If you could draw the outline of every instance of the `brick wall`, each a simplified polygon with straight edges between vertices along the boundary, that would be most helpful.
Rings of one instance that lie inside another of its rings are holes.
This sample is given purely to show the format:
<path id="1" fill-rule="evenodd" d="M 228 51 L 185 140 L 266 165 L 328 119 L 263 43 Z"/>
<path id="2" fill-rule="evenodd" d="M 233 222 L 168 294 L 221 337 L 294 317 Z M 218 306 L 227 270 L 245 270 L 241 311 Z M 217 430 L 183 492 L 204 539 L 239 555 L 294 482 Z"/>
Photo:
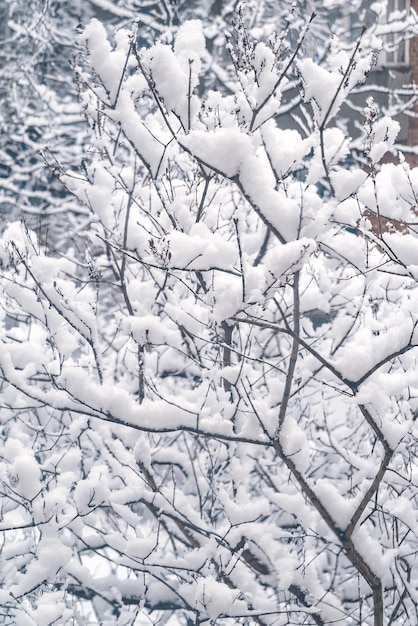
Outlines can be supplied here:
<path id="1" fill-rule="evenodd" d="M 418 37 L 414 37 L 410 42 L 410 56 L 411 78 L 411 82 L 415 84 L 418 89 Z M 408 144 L 411 146 L 416 146 L 418 149 L 418 101 L 413 108 L 416 117 L 411 117 L 410 121 L 408 137 Z M 418 155 L 415 155 L 408 159 L 413 166 L 418 166 Z M 410 0 L 411 8 L 415 10 L 418 14 L 418 0 Z"/>

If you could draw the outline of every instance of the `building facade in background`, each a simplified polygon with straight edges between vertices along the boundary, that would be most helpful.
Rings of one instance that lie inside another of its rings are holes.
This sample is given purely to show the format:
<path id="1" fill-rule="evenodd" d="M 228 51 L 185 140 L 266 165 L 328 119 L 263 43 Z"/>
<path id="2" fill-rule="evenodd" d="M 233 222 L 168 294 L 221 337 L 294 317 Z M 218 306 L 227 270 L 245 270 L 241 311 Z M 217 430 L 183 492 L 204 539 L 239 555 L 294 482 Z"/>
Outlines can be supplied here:
<path id="1" fill-rule="evenodd" d="M 409 159 L 411 165 L 418 166 L 418 95 L 417 100 L 414 105 L 410 114 L 408 128 L 408 144 L 415 153 L 411 152 Z M 409 41 L 409 56 L 408 61 L 410 72 L 410 81 L 418 92 L 418 35 Z M 418 0 L 411 0 L 411 9 L 418 14 Z"/>

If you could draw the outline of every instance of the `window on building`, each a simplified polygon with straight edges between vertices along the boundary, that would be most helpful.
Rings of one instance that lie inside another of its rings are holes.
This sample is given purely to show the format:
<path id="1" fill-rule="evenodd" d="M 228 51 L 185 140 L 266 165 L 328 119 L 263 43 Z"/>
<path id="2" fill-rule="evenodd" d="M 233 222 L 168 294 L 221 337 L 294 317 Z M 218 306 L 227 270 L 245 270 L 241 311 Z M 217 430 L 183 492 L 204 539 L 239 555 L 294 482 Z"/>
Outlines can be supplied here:
<path id="1" fill-rule="evenodd" d="M 386 27 L 388 32 L 382 36 L 383 42 L 383 48 L 379 62 L 380 65 L 389 67 L 406 66 L 409 64 L 409 41 L 405 32 L 405 19 L 409 11 L 409 0 L 387 0 L 387 23 Z"/>

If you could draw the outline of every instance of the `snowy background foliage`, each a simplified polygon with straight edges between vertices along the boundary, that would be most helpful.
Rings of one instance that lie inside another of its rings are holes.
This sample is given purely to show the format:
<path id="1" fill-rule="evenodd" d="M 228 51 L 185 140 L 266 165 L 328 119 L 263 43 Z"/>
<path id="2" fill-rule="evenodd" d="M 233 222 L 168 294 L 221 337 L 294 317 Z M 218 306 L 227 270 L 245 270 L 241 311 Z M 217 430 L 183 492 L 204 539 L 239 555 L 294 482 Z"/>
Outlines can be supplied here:
<path id="1" fill-rule="evenodd" d="M 151 3 L 154 14 L 134 16 L 136 2 L 113 8 L 114 16 L 125 20 L 124 28 L 108 28 L 96 17 L 79 29 L 77 57 L 72 64 L 82 109 L 88 122 L 82 135 L 74 136 L 68 160 L 44 154 L 63 196 L 56 206 L 72 214 L 70 231 L 52 223 L 54 246 L 47 245 L 43 233 L 29 224 L 8 220 L 1 241 L 0 621 L 7 625 L 367 624 L 368 626 L 413 623 L 417 609 L 417 172 L 393 151 L 400 124 L 380 113 L 372 97 L 364 98 L 359 163 L 354 158 L 342 111 L 352 92 L 362 86 L 377 57 L 373 47 L 378 27 L 350 44 L 335 36 L 326 40 L 326 12 L 316 20 L 302 3 L 276 17 L 280 28 L 274 31 L 271 2 L 258 17 L 250 2 L 246 9 L 225 3 L 214 19 L 196 20 L 190 7 L 184 6 L 183 21 L 165 3 Z M 233 16 L 224 39 L 215 24 Z M 157 38 L 158 9 L 168 8 Z M 312 55 L 312 40 L 324 41 L 319 55 Z M 103 0 L 91 4 L 111 14 L 111 6 Z M 207 5 L 196 6 L 197 18 Z"/>

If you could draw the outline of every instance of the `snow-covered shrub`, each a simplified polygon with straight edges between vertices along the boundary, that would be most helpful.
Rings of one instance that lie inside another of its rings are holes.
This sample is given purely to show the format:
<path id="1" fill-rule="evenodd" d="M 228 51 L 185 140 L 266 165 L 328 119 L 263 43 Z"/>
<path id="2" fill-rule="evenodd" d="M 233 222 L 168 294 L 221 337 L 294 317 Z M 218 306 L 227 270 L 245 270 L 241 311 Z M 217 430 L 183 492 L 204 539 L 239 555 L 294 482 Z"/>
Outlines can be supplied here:
<path id="1" fill-rule="evenodd" d="M 0 472 L 2 497 L 0 572 L 0 602 L 4 623 L 27 624 L 279 624 L 403 624 L 416 613 L 416 468 L 418 259 L 416 229 L 418 174 L 404 163 L 377 165 L 384 152 L 394 145 L 397 123 L 372 115 L 370 100 L 364 114 L 367 171 L 346 165 L 350 140 L 334 123 L 340 104 L 354 85 L 363 80 L 372 59 L 356 47 L 347 57 L 334 50 L 322 66 L 300 56 L 301 48 L 251 41 L 244 27 L 231 34 L 228 44 L 236 72 L 233 93 L 211 91 L 198 95 L 200 71 L 205 61 L 205 41 L 199 21 L 182 24 L 173 43 L 138 49 L 137 34 L 119 30 L 111 44 L 101 23 L 93 20 L 80 37 L 88 53 L 77 73 L 82 101 L 91 129 L 91 148 L 86 157 L 86 175 L 67 171 L 61 181 L 90 212 L 90 224 L 63 257 L 49 255 L 32 234 L 11 223 L 0 241 L 2 300 Z M 315 122 L 309 134 L 278 126 L 276 116 L 288 80 L 298 85 Z M 403 229 L 375 228 L 371 216 L 401 223 Z"/>

